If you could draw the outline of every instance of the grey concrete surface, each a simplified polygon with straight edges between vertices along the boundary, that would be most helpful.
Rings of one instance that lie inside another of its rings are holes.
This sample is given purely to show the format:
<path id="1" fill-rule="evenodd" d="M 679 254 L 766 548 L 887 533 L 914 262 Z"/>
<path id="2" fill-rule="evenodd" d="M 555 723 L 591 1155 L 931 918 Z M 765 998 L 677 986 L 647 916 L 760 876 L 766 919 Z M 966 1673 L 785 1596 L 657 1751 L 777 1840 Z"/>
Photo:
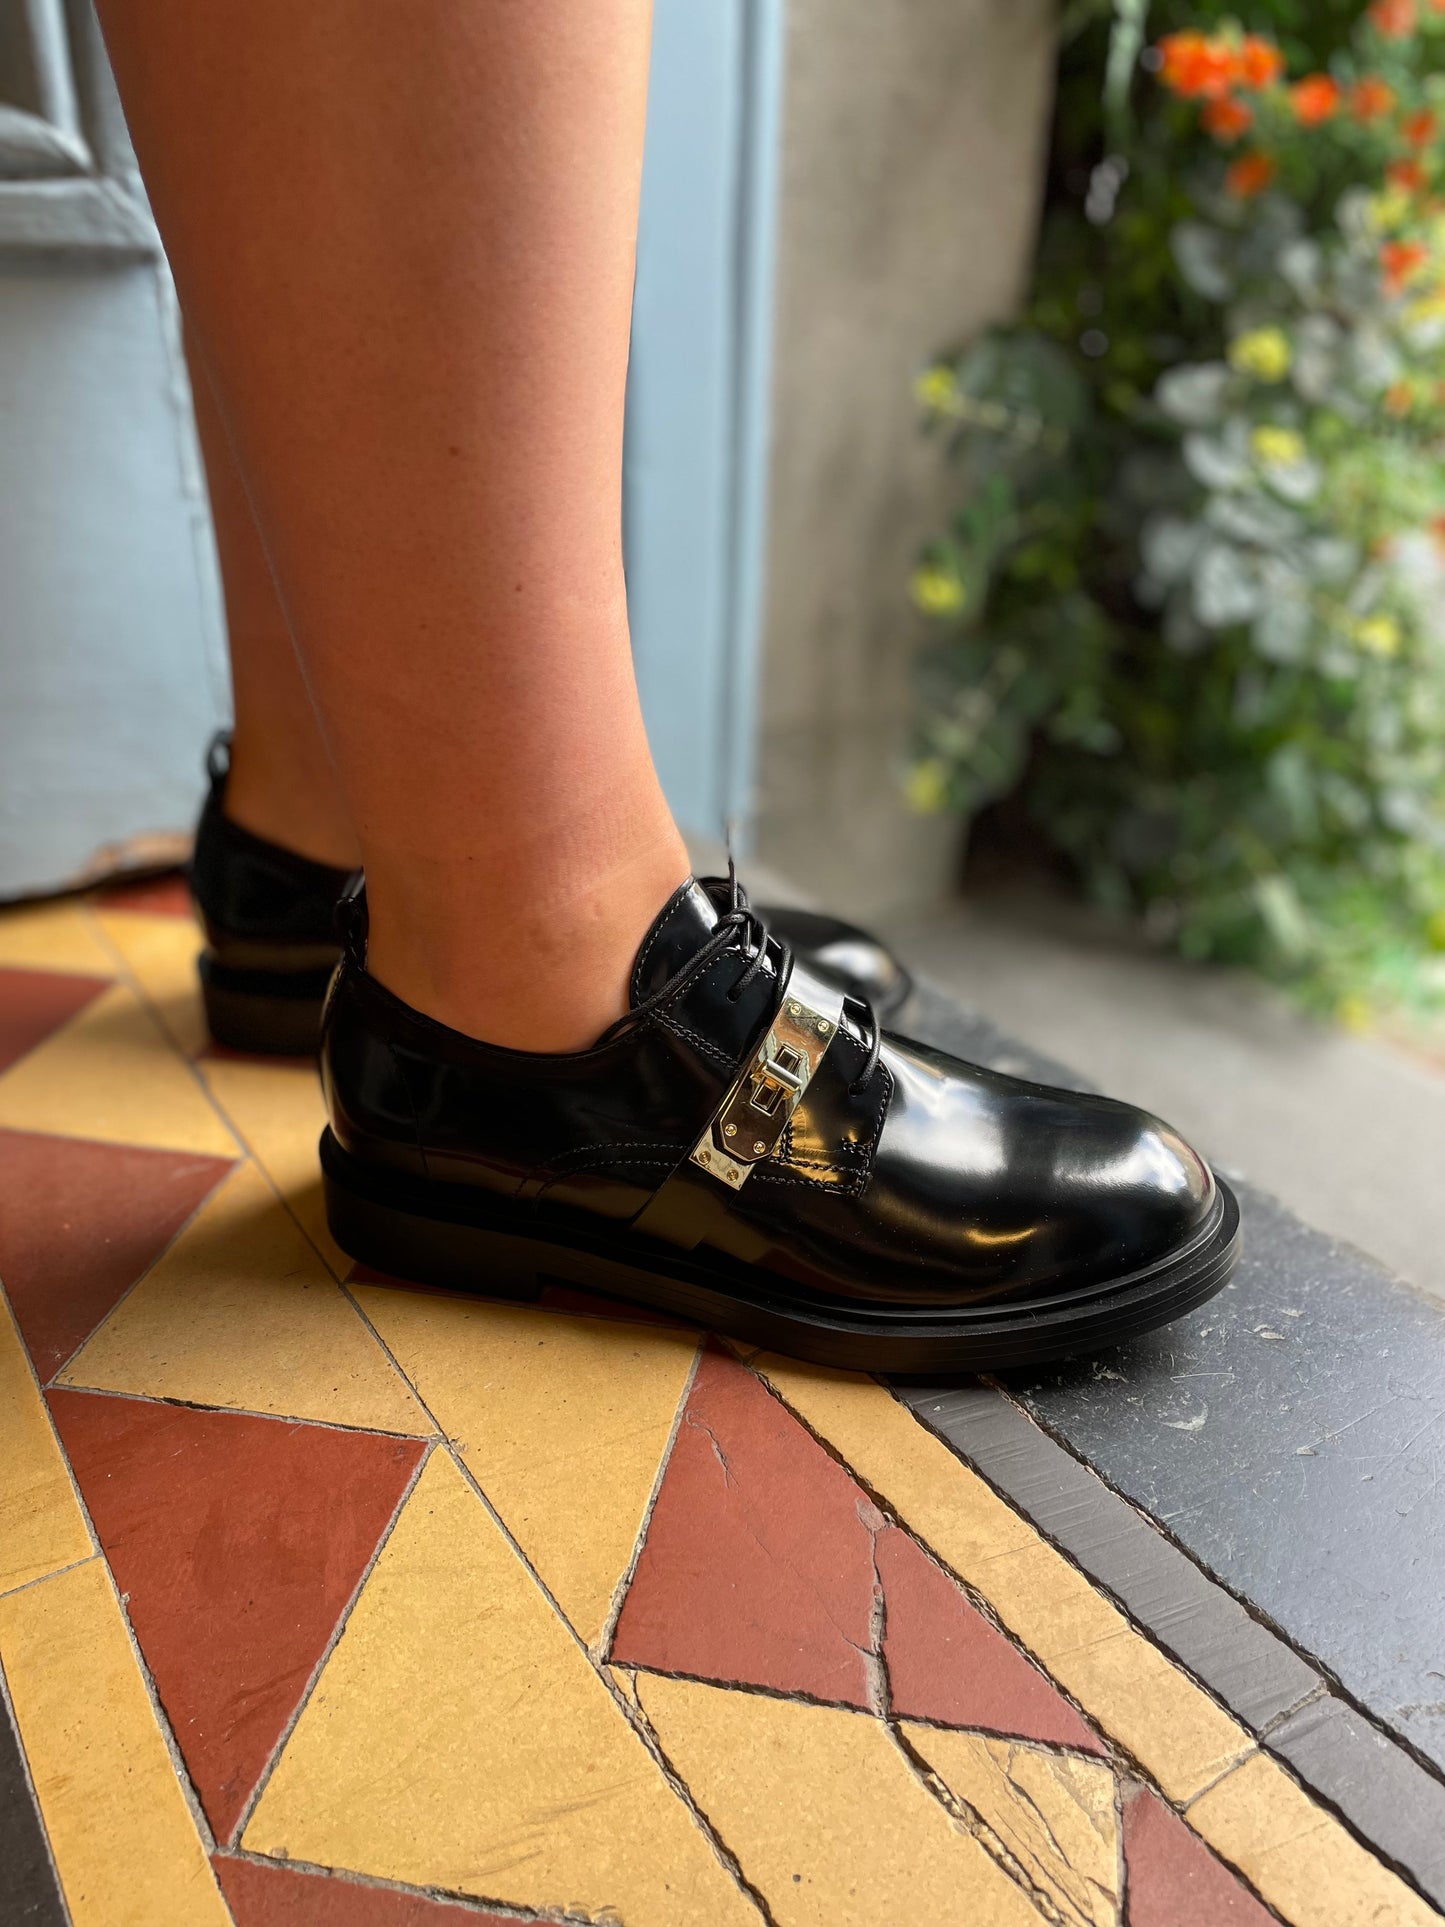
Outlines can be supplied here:
<path id="1" fill-rule="evenodd" d="M 907 605 L 906 586 L 922 540 L 937 528 L 956 490 L 919 428 L 912 380 L 935 355 L 1015 306 L 1032 252 L 1054 65 L 1056 12 L 1050 0 L 791 0 L 780 200 L 771 493 L 758 750 L 757 847 L 762 856 L 842 912 L 872 912 L 882 903 L 937 898 L 951 874 L 958 827 L 942 817 L 924 824 L 904 811 L 896 776 L 915 710 L 911 662 L 921 627 Z"/>
<path id="2" fill-rule="evenodd" d="M 1018 900 L 990 901 L 887 922 L 888 935 L 914 969 L 1027 1044 L 1069 1064 L 1094 1084 L 1164 1115 L 1215 1159 L 1278 1197 L 1310 1225 L 1359 1246 L 1403 1278 L 1445 1301 L 1445 1072 L 1397 1047 L 1316 1024 L 1246 975 L 1193 967 L 1132 942 L 1064 905 Z"/>

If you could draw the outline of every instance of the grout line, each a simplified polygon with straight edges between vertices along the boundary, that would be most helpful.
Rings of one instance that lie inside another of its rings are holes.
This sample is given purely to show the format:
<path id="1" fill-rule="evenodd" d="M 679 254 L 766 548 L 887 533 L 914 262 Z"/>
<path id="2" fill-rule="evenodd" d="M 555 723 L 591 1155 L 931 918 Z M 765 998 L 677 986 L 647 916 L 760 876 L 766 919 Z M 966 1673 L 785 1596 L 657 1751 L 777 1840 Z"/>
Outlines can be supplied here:
<path id="1" fill-rule="evenodd" d="M 4 1285 L 0 1282 L 0 1318 L 8 1319 L 24 1368 L 35 1391 L 58 1458 L 68 1477 L 72 1493 L 79 1508 L 92 1549 L 92 1554 L 99 1554 L 102 1549 L 67 1451 L 45 1397 L 45 1389 L 40 1381 Z M 80 1560 L 71 1564 L 87 1563 Z"/>
<path id="2" fill-rule="evenodd" d="M 102 1552 L 96 1551 L 81 1559 L 74 1560 L 0 1592 L 0 1599 L 9 1599 L 36 1588 L 103 1557 Z"/>
<path id="3" fill-rule="evenodd" d="M 73 1918 L 50 1837 L 48 1824 L 35 1782 L 7 1679 L 3 1659 L 0 1655 L 0 1726 L 8 1721 L 10 1731 L 13 1735 L 25 1789 L 28 1793 L 45 1852 L 46 1863 L 50 1869 L 61 1912 L 68 1927 L 72 1927 Z"/>
<path id="4" fill-rule="evenodd" d="M 228 1416 L 243 1416 L 275 1423 L 378 1437 L 387 1437 L 410 1443 L 432 1443 L 432 1434 L 400 1432 L 378 1427 L 314 1418 L 292 1413 L 282 1413 L 210 1403 L 116 1388 L 51 1381 L 46 1390 L 60 1392 L 74 1392 L 87 1397 L 111 1398 Z"/>
<path id="5" fill-rule="evenodd" d="M 62 1372 L 66 1371 L 96 1335 L 111 1319 L 191 1228 L 244 1161 L 242 1157 L 231 1161 L 229 1169 L 222 1173 L 138 1276 L 130 1283 L 77 1344 L 73 1346 L 44 1383 L 46 1389 L 56 1385 Z M 198 1158 L 212 1155 L 196 1153 Z"/>
<path id="6" fill-rule="evenodd" d="M 671 1426 L 661 1454 L 652 1486 L 645 1504 L 628 1563 L 614 1590 L 608 1613 L 595 1644 L 595 1659 L 599 1664 L 607 1661 L 625 1601 L 642 1554 L 653 1516 L 696 1381 L 705 1347 L 705 1334 L 697 1342 L 692 1360 L 677 1402 Z"/>
<path id="7" fill-rule="evenodd" d="M 418 1482 L 434 1447 L 425 1441 L 417 1441 L 423 1448 L 371 1555 L 343 1607 L 329 1637 L 310 1672 L 291 1712 L 265 1761 L 248 1797 L 231 1829 L 229 1841 L 238 1843 L 249 1824 L 298 1722 L 313 1694 L 325 1667 L 340 1641 L 363 1591 L 395 1529 L 402 1513 Z"/>
<path id="8" fill-rule="evenodd" d="M 636 1705 L 629 1705 L 623 1696 L 616 1693 L 615 1682 L 609 1681 L 632 1726 L 658 1766 L 667 1784 L 688 1810 L 723 1865 L 746 1896 L 753 1901 L 766 1927 L 780 1927 L 765 1894 L 744 1873 L 740 1859 L 724 1839 L 717 1825 L 702 1806 L 690 1786 L 663 1747 L 639 1696 Z"/>

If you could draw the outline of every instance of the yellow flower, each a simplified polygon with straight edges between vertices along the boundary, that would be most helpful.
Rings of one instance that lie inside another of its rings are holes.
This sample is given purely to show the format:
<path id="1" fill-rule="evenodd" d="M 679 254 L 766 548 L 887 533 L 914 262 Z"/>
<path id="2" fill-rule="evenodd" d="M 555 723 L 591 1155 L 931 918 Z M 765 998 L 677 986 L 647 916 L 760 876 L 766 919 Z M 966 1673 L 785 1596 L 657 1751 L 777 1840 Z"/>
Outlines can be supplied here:
<path id="1" fill-rule="evenodd" d="M 1264 327 L 1249 331 L 1237 337 L 1229 346 L 1228 361 L 1237 370 L 1266 382 L 1277 382 L 1287 374 L 1292 363 L 1292 347 L 1288 336 L 1279 327 Z"/>
<path id="2" fill-rule="evenodd" d="M 957 378 L 952 368 L 944 364 L 936 364 L 919 375 L 914 384 L 915 398 L 921 406 L 939 414 L 951 414 L 956 412 L 961 395 Z"/>
<path id="3" fill-rule="evenodd" d="M 943 763 L 934 757 L 914 764 L 908 772 L 905 785 L 905 795 L 911 809 L 920 814 L 936 814 L 945 807 L 948 795 L 947 769 Z"/>
<path id="4" fill-rule="evenodd" d="M 1371 1010 L 1368 1000 L 1358 993 L 1350 993 L 1341 997 L 1336 1006 L 1336 1018 L 1344 1028 L 1357 1032 L 1365 1031 L 1370 1027 Z"/>
<path id="5" fill-rule="evenodd" d="M 1437 951 L 1445 951 L 1445 907 L 1432 913 L 1426 922 L 1426 936 L 1431 948 Z"/>
<path id="6" fill-rule="evenodd" d="M 1302 461 L 1307 453 L 1302 435 L 1292 429 L 1275 425 L 1261 425 L 1254 430 L 1251 437 L 1251 446 L 1256 459 L 1265 467 L 1289 467 Z"/>
<path id="7" fill-rule="evenodd" d="M 946 569 L 930 565 L 918 569 L 912 577 L 910 588 L 912 599 L 919 610 L 930 616 L 945 617 L 960 613 L 965 606 L 966 594 L 963 584 L 955 574 Z"/>
<path id="8" fill-rule="evenodd" d="M 1420 295 L 1406 306 L 1405 319 L 1408 324 L 1415 325 L 1445 319 L 1445 283 Z"/>
<path id="9" fill-rule="evenodd" d="M 1384 657 L 1390 657 L 1398 653 L 1401 642 L 1400 624 L 1388 613 L 1365 618 L 1354 626 L 1354 638 L 1359 647 L 1370 653 Z"/>
<path id="10" fill-rule="evenodd" d="M 1399 186 L 1392 186 L 1370 198 L 1368 209 L 1370 223 L 1377 232 L 1389 232 L 1401 226 L 1412 214 L 1412 197 L 1407 190 Z"/>

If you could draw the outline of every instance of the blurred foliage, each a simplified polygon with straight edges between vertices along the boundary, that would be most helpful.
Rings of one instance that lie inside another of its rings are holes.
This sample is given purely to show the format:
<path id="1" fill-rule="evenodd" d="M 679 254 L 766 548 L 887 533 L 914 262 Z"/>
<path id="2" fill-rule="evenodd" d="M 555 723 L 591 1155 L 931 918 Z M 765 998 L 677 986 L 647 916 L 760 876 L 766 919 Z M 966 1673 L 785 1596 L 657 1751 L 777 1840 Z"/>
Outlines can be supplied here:
<path id="1" fill-rule="evenodd" d="M 1097 902 L 1136 915 L 1190 956 L 1245 963 L 1285 979 L 1346 1018 L 1445 1000 L 1445 73 L 1445 1 L 1259 0 L 1242 23 L 1223 5 L 1080 1 L 1066 14 L 1051 177 L 1033 296 L 1024 318 L 924 372 L 917 397 L 959 476 L 957 513 L 922 555 L 912 594 L 934 628 L 911 792 L 917 806 L 964 813 L 1015 793 Z"/>

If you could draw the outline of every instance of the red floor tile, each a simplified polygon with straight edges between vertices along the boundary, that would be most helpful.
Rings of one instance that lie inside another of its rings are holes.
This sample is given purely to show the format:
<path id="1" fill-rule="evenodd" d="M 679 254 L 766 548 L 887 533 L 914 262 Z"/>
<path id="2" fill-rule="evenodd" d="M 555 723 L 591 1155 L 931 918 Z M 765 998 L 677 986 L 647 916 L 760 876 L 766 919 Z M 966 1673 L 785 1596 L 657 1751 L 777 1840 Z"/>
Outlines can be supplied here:
<path id="1" fill-rule="evenodd" d="M 5 968 L 0 970 L 0 1072 L 4 1071 L 75 1015 L 111 984 L 109 979 L 81 975 Z"/>
<path id="2" fill-rule="evenodd" d="M 873 1594 L 872 1529 L 883 1522 L 859 1487 L 745 1367 L 723 1354 L 708 1351 L 703 1358 L 669 1462 L 613 1645 L 617 1661 L 717 1680 L 756 1684 L 852 1704 L 867 1704 Z"/>
<path id="3" fill-rule="evenodd" d="M 102 911 L 117 911 L 188 917 L 192 914 L 189 889 L 185 876 L 179 872 L 118 884 L 100 892 L 95 899 L 95 907 Z"/>
<path id="4" fill-rule="evenodd" d="M 217 1876 L 238 1927 L 519 1927 L 518 1921 L 425 1895 L 372 1887 L 286 1867 L 218 1855 L 212 1858 Z"/>
<path id="5" fill-rule="evenodd" d="M 207 1815 L 219 1840 L 227 1840 L 402 1495 L 423 1449 L 421 1442 L 64 1390 L 50 1394 L 55 1419 L 155 1683 Z"/>
<path id="6" fill-rule="evenodd" d="M 893 1708 L 898 1714 L 1102 1753 L 1105 1749 L 1083 1719 L 1051 1683 L 973 1607 L 955 1581 L 938 1567 L 906 1533 L 891 1525 L 877 1537 L 877 1563 L 885 1598 L 885 1653 Z"/>
<path id="7" fill-rule="evenodd" d="M 1270 1927 L 1274 1917 L 1210 1851 L 1185 1823 L 1149 1790 L 1137 1786 L 1124 1800 L 1123 1823 L 1126 1870 L 1128 1927 Z"/>
<path id="8" fill-rule="evenodd" d="M 53 1375 L 158 1255 L 233 1164 L 228 1160 L 0 1129 L 0 1270 L 20 1329 L 42 1381 Z"/>

